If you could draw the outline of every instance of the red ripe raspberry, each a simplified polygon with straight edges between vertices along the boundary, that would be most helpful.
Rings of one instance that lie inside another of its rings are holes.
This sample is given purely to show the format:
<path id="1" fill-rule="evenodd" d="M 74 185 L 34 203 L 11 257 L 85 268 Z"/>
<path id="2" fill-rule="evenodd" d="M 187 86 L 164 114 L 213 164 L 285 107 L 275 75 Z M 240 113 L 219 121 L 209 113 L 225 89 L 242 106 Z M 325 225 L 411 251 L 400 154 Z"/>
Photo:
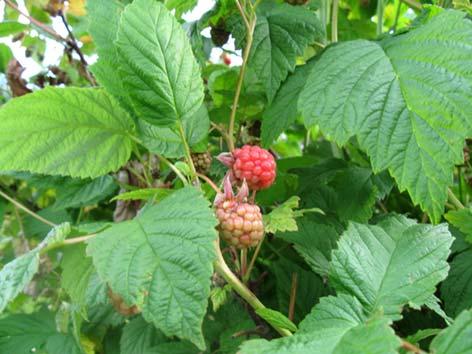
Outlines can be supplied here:
<path id="1" fill-rule="evenodd" d="M 218 195 L 215 200 L 216 214 L 219 221 L 219 229 L 221 237 L 231 245 L 241 249 L 256 246 L 263 236 L 264 230 L 261 211 L 257 205 L 250 204 L 245 201 L 248 193 L 247 185 L 243 184 L 240 191 L 236 197 L 233 194 L 229 178 L 225 178 L 225 193 Z"/>
<path id="2" fill-rule="evenodd" d="M 264 189 L 270 187 L 274 182 L 276 175 L 276 164 L 273 156 L 268 151 L 257 146 L 244 145 L 242 148 L 234 150 L 233 154 L 234 162 L 232 166 L 232 170 L 235 177 L 240 180 L 246 180 L 250 188 L 254 190 Z"/>

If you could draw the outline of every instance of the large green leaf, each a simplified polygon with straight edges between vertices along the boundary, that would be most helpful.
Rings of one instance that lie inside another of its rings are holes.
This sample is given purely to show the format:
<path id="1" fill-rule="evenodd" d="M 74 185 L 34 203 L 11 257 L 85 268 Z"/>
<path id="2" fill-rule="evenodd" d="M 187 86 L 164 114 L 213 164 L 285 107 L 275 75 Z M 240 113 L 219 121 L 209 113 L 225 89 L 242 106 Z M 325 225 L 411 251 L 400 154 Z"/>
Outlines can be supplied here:
<path id="1" fill-rule="evenodd" d="M 2 21 L 0 24 L 0 37 L 3 37 L 18 33 L 23 31 L 28 28 L 28 26 L 22 23 L 21 23 L 14 21 Z"/>
<path id="2" fill-rule="evenodd" d="M 88 253 L 92 255 L 98 272 L 102 279 L 107 282 L 114 292 L 120 295 L 127 304 L 134 304 L 141 308 L 145 319 L 152 322 L 168 336 L 174 335 L 190 340 L 202 349 L 204 345 L 201 328 L 210 290 L 210 279 L 213 269 L 215 230 L 216 220 L 207 202 L 197 190 L 191 187 L 187 187 L 172 194 L 157 205 L 147 208 L 134 220 L 114 225 L 89 242 Z"/>
<path id="3" fill-rule="evenodd" d="M 158 344 L 167 341 L 163 334 L 156 329 L 152 324 L 148 323 L 141 317 L 137 317 L 125 325 L 120 341 L 120 354 L 140 354 L 145 353 Z"/>
<path id="4" fill-rule="evenodd" d="M 472 250 L 468 250 L 456 256 L 454 258 L 450 265 L 451 269 L 448 276 L 441 286 L 441 294 L 445 304 L 445 310 L 449 316 L 455 317 L 464 310 L 472 308 Z"/>
<path id="5" fill-rule="evenodd" d="M 249 57 L 248 67 L 255 72 L 265 87 L 268 100 L 272 101 L 281 83 L 295 68 L 297 56 L 301 56 L 308 45 L 316 39 L 322 38 L 324 31 L 315 13 L 301 6 L 291 6 L 287 4 L 278 4 L 272 1 L 264 1 L 257 7 L 257 21 L 254 33 L 253 43 Z M 245 33 L 242 23 L 238 22 L 232 32 L 241 48 L 245 45 Z"/>
<path id="6" fill-rule="evenodd" d="M 332 254 L 330 281 L 338 293 L 346 293 L 356 296 L 370 314 L 382 308 L 386 317 L 399 320 L 402 307 L 407 304 L 415 308 L 427 304 L 432 307 L 433 296 L 438 283 L 446 278 L 449 268 L 447 261 L 453 239 L 445 223 L 437 226 L 418 224 L 413 220 L 397 215 L 393 215 L 386 218 L 376 225 L 367 225 L 351 223 L 338 242 L 338 248 Z"/>
<path id="7" fill-rule="evenodd" d="M 48 88 L 11 100 L 0 109 L 0 170 L 15 170 L 56 175 L 66 175 L 76 177 L 97 177 L 118 169 L 128 160 L 131 152 L 134 124 L 126 112 L 103 90 L 74 88 Z"/>
<path id="8" fill-rule="evenodd" d="M 261 135 L 262 142 L 265 147 L 270 146 L 274 140 L 292 124 L 296 121 L 298 114 L 298 106 L 297 104 L 299 96 L 305 84 L 310 71 L 314 65 L 315 61 L 313 60 L 306 64 L 295 69 L 294 73 L 288 76 L 278 91 L 272 103 L 265 109 L 263 116 Z"/>
<path id="9" fill-rule="evenodd" d="M 89 19 L 89 31 L 93 38 L 97 48 L 98 60 L 91 68 L 91 69 L 97 80 L 105 89 L 119 101 L 128 112 L 132 113 L 133 109 L 127 93 L 124 87 L 117 69 L 119 65 L 119 60 L 117 51 L 114 43 L 118 31 L 121 15 L 124 8 L 124 4 L 117 0 L 110 0 L 105 2 L 101 0 L 89 0 L 87 3 L 87 15 Z"/>
<path id="10" fill-rule="evenodd" d="M 387 38 L 379 43 L 362 40 L 342 43 L 328 48 L 314 66 L 299 99 L 299 105 L 308 126 L 319 124 L 324 133 L 331 135 L 339 144 L 345 144 L 351 136 L 356 136 L 360 145 L 369 155 L 375 172 L 388 169 L 401 190 L 408 190 L 413 201 L 420 204 L 435 222 L 439 222 L 446 199 L 447 186 L 451 184 L 454 164 L 462 161 L 462 150 L 464 138 L 472 133 L 472 76 L 469 69 L 472 65 L 472 22 L 462 13 L 454 11 L 444 11 L 422 26 L 403 34 Z"/>
<path id="11" fill-rule="evenodd" d="M 262 340 L 253 340 L 243 343 L 241 354 L 306 354 L 310 353 L 325 354 L 350 354 L 354 353 L 373 354 L 394 354 L 401 341 L 395 336 L 394 332 L 388 325 L 388 320 L 377 316 L 369 319 L 363 312 L 362 306 L 355 297 L 344 295 L 336 297 L 323 297 L 320 302 L 300 325 L 299 331 L 294 336 L 270 341 Z"/>
<path id="12" fill-rule="evenodd" d="M 472 353 L 472 310 L 462 312 L 456 320 L 455 320 L 453 325 L 445 329 L 435 337 L 430 346 L 431 352 L 435 354 L 457 354 L 459 353 L 468 354 Z"/>
<path id="13" fill-rule="evenodd" d="M 135 0 L 131 5 L 127 6 L 123 12 L 117 36 L 116 44 L 120 60 L 120 74 L 125 88 L 129 93 L 132 103 L 139 117 L 153 124 L 161 126 L 171 126 L 190 118 L 199 108 L 203 100 L 203 83 L 201 79 L 199 67 L 193 55 L 189 40 L 181 26 L 165 7 L 162 3 L 151 0 Z"/>

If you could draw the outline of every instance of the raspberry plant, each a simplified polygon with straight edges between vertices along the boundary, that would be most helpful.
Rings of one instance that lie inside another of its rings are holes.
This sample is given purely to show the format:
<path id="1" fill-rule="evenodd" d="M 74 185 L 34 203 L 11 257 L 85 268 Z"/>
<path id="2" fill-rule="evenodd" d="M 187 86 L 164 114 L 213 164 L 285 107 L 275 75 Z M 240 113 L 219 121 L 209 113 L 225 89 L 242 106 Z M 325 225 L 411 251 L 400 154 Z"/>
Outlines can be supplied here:
<path id="1" fill-rule="evenodd" d="M 472 131 L 472 9 L 469 1 L 354 0 L 219 0 L 195 22 L 186 20 L 198 1 L 118 0 L 22 1 L 4 0 L 0 34 L 10 46 L 0 43 L 0 103 L 0 354 L 288 353 L 423 353 L 446 354 L 472 353 L 472 169 L 468 156 Z M 64 46 L 64 56 L 50 67 L 44 51 L 54 40 Z M 21 74 L 34 60 L 40 69 L 34 76 Z M 25 62 L 18 48 L 31 58 Z"/>

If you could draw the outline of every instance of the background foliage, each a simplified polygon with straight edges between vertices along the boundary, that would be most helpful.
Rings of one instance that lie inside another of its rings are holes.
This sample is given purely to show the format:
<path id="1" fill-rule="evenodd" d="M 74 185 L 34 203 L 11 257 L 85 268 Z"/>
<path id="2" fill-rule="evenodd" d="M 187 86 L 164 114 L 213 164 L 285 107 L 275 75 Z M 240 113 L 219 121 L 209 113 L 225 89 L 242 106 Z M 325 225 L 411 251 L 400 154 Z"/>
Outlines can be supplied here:
<path id="1" fill-rule="evenodd" d="M 472 353 L 472 169 L 469 158 L 472 132 L 472 8 L 469 0 L 257 0 L 219 0 L 196 21 L 184 20 L 199 1 L 117 0 L 3 0 L 0 31 L 0 185 L 0 352 L 57 354 L 256 353 Z M 264 215 L 265 236 L 259 247 L 240 254 L 217 238 L 216 221 L 211 205 L 226 170 L 216 159 L 204 172 L 194 160 L 198 153 L 218 154 L 244 144 L 262 145 L 277 158 L 276 183 L 254 196 Z M 62 55 L 52 66 L 46 54 L 53 42 L 60 46 Z M 19 52 L 38 68 L 33 75 L 24 75 Z"/>

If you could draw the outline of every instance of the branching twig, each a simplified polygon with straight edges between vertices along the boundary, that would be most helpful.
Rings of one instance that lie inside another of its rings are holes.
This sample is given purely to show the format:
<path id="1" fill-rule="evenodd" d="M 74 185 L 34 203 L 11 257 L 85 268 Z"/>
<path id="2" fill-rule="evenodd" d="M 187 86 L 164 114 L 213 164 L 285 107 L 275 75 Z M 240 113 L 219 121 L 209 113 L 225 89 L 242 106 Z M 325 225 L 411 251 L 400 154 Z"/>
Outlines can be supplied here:
<path id="1" fill-rule="evenodd" d="M 214 191 L 218 194 L 222 194 L 222 192 L 210 178 L 204 175 L 197 172 L 197 176 L 202 179 L 210 185 Z"/>
<path id="2" fill-rule="evenodd" d="M 413 8 L 417 10 L 421 10 L 422 8 L 422 4 L 417 1 L 413 0 L 403 0 L 401 1 L 405 3 L 412 8 Z"/>
<path id="3" fill-rule="evenodd" d="M 51 250 L 59 248 L 65 246 L 72 245 L 84 242 L 98 235 L 96 234 L 88 234 L 90 235 L 86 235 L 78 237 L 67 239 L 61 242 L 53 243 L 52 244 L 41 249 L 41 254 L 44 254 Z"/>
<path id="4" fill-rule="evenodd" d="M 258 244 L 252 257 L 248 267 L 246 273 L 243 278 L 243 282 L 246 283 L 250 278 L 250 276 L 256 260 L 260 251 L 261 247 L 265 237 L 265 233 L 263 237 L 261 240 Z"/>
<path id="5" fill-rule="evenodd" d="M 160 160 L 164 162 L 177 176 L 183 183 L 184 185 L 188 185 L 188 181 L 186 178 L 175 165 L 171 163 L 168 159 L 161 155 L 157 155 L 159 159 Z"/>
<path id="6" fill-rule="evenodd" d="M 0 196 L 1 196 L 10 202 L 16 207 L 22 210 L 38 220 L 43 223 L 52 227 L 58 226 L 57 225 L 50 221 L 42 217 L 29 209 L 14 199 L 7 195 L 7 194 L 0 190 Z"/>
<path id="7" fill-rule="evenodd" d="M 80 48 L 77 43 L 76 39 L 72 31 L 71 30 L 62 10 L 61 9 L 58 13 L 58 14 L 61 18 L 64 25 L 68 33 L 70 39 L 66 41 L 70 47 L 75 50 L 75 51 L 78 55 L 80 59 L 80 62 L 82 66 L 87 79 L 93 86 L 96 86 L 96 82 L 94 78 L 91 74 L 88 69 L 88 64 Z"/>

